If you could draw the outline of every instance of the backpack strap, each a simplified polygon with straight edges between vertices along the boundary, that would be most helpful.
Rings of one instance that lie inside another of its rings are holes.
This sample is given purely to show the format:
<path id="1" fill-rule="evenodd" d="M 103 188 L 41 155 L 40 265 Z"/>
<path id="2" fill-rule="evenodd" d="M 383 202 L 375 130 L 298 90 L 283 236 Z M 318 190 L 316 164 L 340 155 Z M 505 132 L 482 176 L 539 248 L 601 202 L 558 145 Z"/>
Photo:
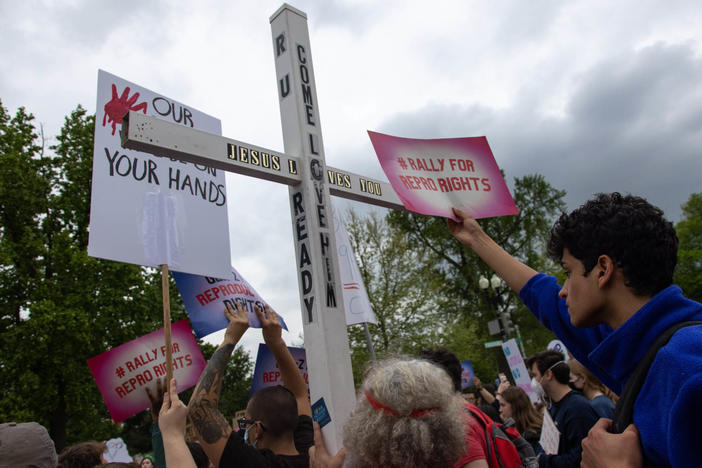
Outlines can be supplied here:
<path id="1" fill-rule="evenodd" d="M 502 461 L 498 455 L 497 445 L 494 434 L 495 424 L 489 417 L 473 404 L 464 405 L 464 410 L 473 416 L 478 422 L 482 428 L 485 436 L 487 453 L 486 454 L 486 461 L 490 467 L 494 467 L 494 461 L 498 463 L 498 468 L 505 468 L 502 463 Z"/>
<path id="2" fill-rule="evenodd" d="M 689 321 L 675 324 L 660 335 L 638 364 L 629 378 L 621 395 L 615 407 L 613 433 L 621 433 L 625 430 L 627 426 L 633 422 L 633 409 L 636 399 L 642 388 L 650 368 L 659 350 L 668 343 L 675 332 L 684 327 L 696 325 L 701 325 L 702 321 Z"/>
<path id="3" fill-rule="evenodd" d="M 680 329 L 689 326 L 702 325 L 702 321 L 689 321 L 678 323 L 670 327 L 658 337 L 654 343 L 641 360 L 629 378 L 621 395 L 616 405 L 613 420 L 612 432 L 619 434 L 623 432 L 633 421 L 634 404 L 643 386 L 650 368 L 659 350 L 668 343 L 674 334 Z M 644 466 L 654 466 L 653 463 L 644 455 Z"/>

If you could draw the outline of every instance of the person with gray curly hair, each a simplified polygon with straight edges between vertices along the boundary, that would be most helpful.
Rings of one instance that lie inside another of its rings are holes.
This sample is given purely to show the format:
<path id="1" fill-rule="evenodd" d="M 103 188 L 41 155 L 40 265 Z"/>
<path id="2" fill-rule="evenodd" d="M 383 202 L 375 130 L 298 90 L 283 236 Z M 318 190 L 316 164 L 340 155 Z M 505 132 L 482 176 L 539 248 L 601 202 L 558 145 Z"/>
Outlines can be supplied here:
<path id="1" fill-rule="evenodd" d="M 451 467 L 463 452 L 465 436 L 461 415 L 462 408 L 460 399 L 454 391 L 452 383 L 446 372 L 428 361 L 406 358 L 396 358 L 378 362 L 367 371 L 357 403 L 344 427 L 344 445 L 348 451 L 346 467 Z"/>

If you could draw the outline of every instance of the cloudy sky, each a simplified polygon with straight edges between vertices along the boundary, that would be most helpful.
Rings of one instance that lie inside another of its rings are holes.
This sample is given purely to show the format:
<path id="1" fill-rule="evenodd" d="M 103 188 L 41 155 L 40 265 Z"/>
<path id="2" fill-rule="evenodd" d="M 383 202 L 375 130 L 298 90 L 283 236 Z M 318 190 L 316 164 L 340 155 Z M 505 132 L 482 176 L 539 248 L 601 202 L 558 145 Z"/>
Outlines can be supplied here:
<path id="1" fill-rule="evenodd" d="M 406 137 L 429 138 L 487 135 L 498 163 L 511 181 L 516 176 L 541 172 L 553 186 L 567 190 L 569 207 L 575 207 L 597 192 L 617 190 L 642 195 L 662 208 L 670 219 L 679 220 L 681 206 L 691 193 L 702 191 L 702 5 L 698 0 L 541 1 L 355 1 L 301 0 L 290 3 L 308 14 L 312 52 L 327 164 L 376 178 L 384 178 L 366 133 L 368 129 Z M 269 18 L 282 3 L 275 1 L 60 1 L 0 1 L 0 100 L 13 114 L 20 105 L 32 112 L 48 136 L 56 136 L 65 116 L 79 104 L 95 113 L 97 72 L 100 68 L 219 118 L 226 137 L 283 151 Z M 232 175 L 228 181 L 233 264 L 290 323 L 289 343 L 300 342 L 301 323 L 287 188 L 271 183 Z M 251 349 L 261 336 L 250 331 L 245 344 Z"/>

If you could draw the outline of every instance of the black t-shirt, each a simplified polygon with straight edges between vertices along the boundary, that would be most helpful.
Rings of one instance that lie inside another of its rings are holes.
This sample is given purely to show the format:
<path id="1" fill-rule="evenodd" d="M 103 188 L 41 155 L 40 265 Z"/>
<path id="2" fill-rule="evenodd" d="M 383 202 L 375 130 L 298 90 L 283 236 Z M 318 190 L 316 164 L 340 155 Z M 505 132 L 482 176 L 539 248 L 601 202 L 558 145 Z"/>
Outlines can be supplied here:
<path id="1" fill-rule="evenodd" d="M 309 468 L 308 449 L 314 445 L 314 437 L 312 419 L 305 415 L 300 415 L 294 433 L 294 443 L 300 455 L 277 455 L 267 449 L 257 449 L 243 441 L 243 431 L 232 432 L 223 451 L 220 461 L 220 468 L 238 467 Z"/>

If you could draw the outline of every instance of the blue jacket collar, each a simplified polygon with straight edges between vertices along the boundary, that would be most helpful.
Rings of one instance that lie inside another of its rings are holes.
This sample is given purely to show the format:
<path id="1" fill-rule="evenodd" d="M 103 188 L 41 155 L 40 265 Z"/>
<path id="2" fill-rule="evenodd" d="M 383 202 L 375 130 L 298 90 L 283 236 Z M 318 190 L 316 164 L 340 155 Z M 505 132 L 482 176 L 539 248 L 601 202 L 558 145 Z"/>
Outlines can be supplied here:
<path id="1" fill-rule="evenodd" d="M 674 285 L 668 287 L 657 294 L 620 327 L 612 332 L 589 354 L 589 358 L 604 372 L 623 387 L 636 366 L 643 356 L 659 335 L 676 323 L 692 320 L 699 320 L 702 313 L 702 305 L 683 296 L 680 288 Z"/>

